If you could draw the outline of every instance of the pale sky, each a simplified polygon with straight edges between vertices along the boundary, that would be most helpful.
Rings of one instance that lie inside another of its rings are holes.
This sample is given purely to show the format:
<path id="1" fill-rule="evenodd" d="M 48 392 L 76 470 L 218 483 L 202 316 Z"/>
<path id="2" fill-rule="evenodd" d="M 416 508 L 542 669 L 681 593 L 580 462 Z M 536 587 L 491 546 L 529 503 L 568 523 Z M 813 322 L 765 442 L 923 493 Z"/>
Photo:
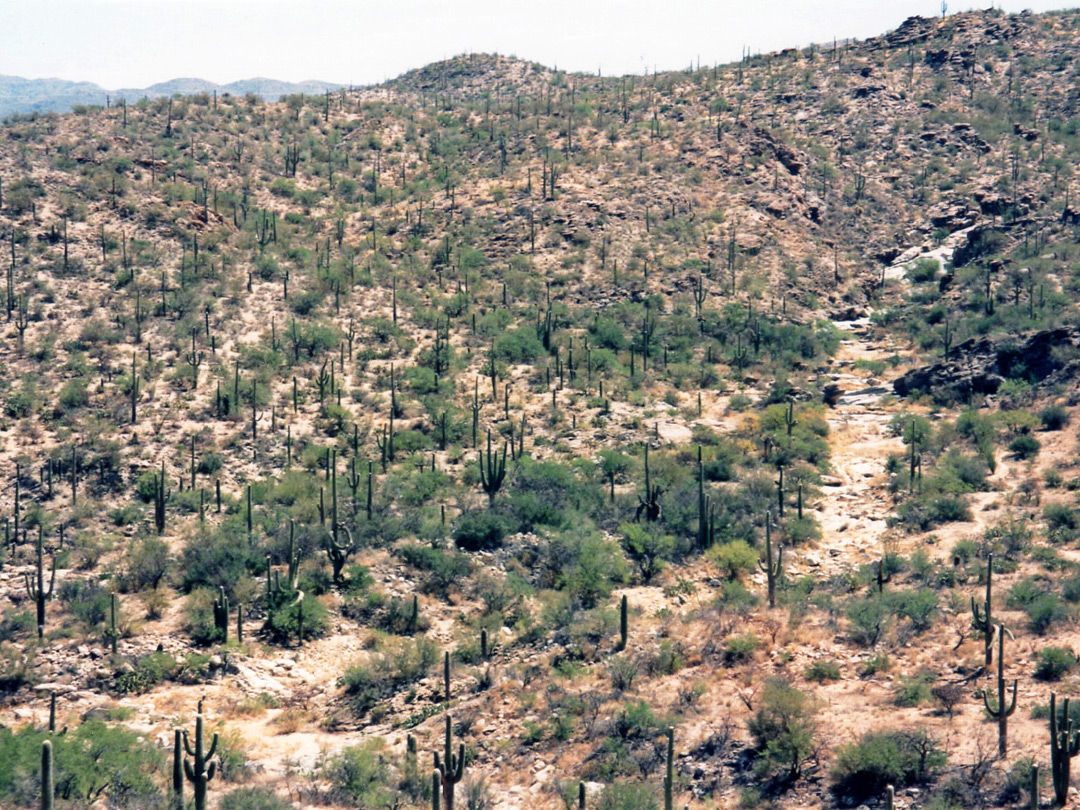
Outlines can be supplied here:
<path id="1" fill-rule="evenodd" d="M 173 78 L 196 77 L 220 83 L 260 76 L 290 81 L 316 79 L 358 85 L 379 82 L 416 67 L 464 52 L 498 52 L 576 71 L 601 71 L 606 75 L 682 68 L 699 59 L 702 65 L 737 60 L 744 45 L 756 53 L 849 37 L 867 38 L 897 27 L 908 15 L 940 15 L 940 0 L 666 0 L 387 0 L 7 0 L 0 0 L 0 74 L 92 81 L 107 89 L 138 88 Z M 1075 7 L 1078 0 L 994 0 L 1003 11 L 1046 10 Z M 952 1 L 948 13 L 990 4 Z"/>

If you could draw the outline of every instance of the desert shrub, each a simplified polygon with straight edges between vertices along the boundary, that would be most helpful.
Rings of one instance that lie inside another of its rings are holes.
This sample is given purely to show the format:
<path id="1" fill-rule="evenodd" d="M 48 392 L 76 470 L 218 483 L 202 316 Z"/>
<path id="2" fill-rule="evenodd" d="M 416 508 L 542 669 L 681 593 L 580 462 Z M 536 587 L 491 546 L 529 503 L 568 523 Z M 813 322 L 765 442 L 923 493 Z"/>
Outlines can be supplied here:
<path id="1" fill-rule="evenodd" d="M 302 629 L 302 639 L 306 640 L 323 636 L 327 631 L 329 614 L 325 606 L 312 593 L 306 593 L 301 601 L 296 601 L 295 594 L 291 594 L 280 604 L 270 608 L 264 627 L 269 631 L 272 640 L 278 643 L 292 642 L 299 637 Z"/>
<path id="2" fill-rule="evenodd" d="M 349 667 L 340 680 L 355 712 L 362 714 L 370 710 L 379 700 L 389 696 L 404 686 L 409 685 L 425 677 L 439 658 L 439 648 L 425 636 L 412 639 L 385 643 L 379 651 L 371 655 L 366 662 Z"/>
<path id="3" fill-rule="evenodd" d="M 646 526 L 639 523 L 626 523 L 618 528 L 623 538 L 623 546 L 629 557 L 637 567 L 645 584 L 649 584 L 652 580 L 663 568 L 675 551 L 676 545 L 674 538 L 666 534 L 657 526 Z"/>
<path id="4" fill-rule="evenodd" d="M 404 561 L 425 573 L 423 584 L 425 591 L 445 596 L 452 585 L 461 585 L 471 570 L 469 559 L 462 553 L 415 544 L 400 547 L 399 552 Z"/>
<path id="5" fill-rule="evenodd" d="M 1017 459 L 1026 460 L 1035 457 L 1041 448 L 1041 442 L 1034 436 L 1030 434 L 1023 434 L 1012 439 L 1008 444 L 1007 449 L 1014 454 Z"/>
<path id="6" fill-rule="evenodd" d="M 886 600 L 877 595 L 853 599 L 848 603 L 845 614 L 851 625 L 851 634 L 853 639 L 864 646 L 871 647 L 875 646 L 882 635 L 888 628 L 891 623 L 893 615 L 892 611 Z"/>
<path id="7" fill-rule="evenodd" d="M 899 788 L 926 782 L 947 762 L 947 755 L 925 730 L 872 732 L 864 735 L 858 741 L 839 748 L 832 773 L 834 780 L 833 789 L 841 806 L 855 806 L 871 798 L 880 796 L 886 785 L 891 784 Z"/>
<path id="8" fill-rule="evenodd" d="M 898 616 L 908 619 L 912 629 L 916 632 L 922 632 L 929 628 L 938 614 L 938 596 L 934 591 L 927 588 L 891 592 L 886 595 L 886 601 L 892 608 Z"/>
<path id="9" fill-rule="evenodd" d="M 617 543 L 588 526 L 580 527 L 552 534 L 548 539 L 542 560 L 545 568 L 543 579 L 551 585 L 564 591 L 584 609 L 595 607 L 599 600 L 609 595 L 616 584 L 626 581 L 627 575 L 627 564 L 622 550 Z"/>
<path id="10" fill-rule="evenodd" d="M 841 674 L 840 669 L 837 663 L 832 661 L 816 661 L 807 667 L 805 673 L 806 680 L 822 683 L 841 679 Z"/>
<path id="11" fill-rule="evenodd" d="M 1046 505 L 1043 510 L 1043 516 L 1047 526 L 1048 539 L 1052 542 L 1069 542 L 1075 539 L 1080 531 L 1080 517 L 1076 510 L 1064 504 L 1055 503 Z"/>
<path id="12" fill-rule="evenodd" d="M 116 692 L 140 694 L 147 692 L 162 681 L 175 675 L 177 670 L 177 662 L 173 657 L 165 653 L 153 653 L 138 659 L 133 669 L 119 674 L 115 679 L 113 686 Z"/>
<path id="13" fill-rule="evenodd" d="M 635 782 L 613 782 L 605 787 L 600 797 L 598 805 L 599 810 L 657 810 L 659 805 L 653 788 L 646 784 Z"/>
<path id="14" fill-rule="evenodd" d="M 330 759 L 325 773 L 333 787 L 334 798 L 359 807 L 383 807 L 392 804 L 393 795 L 390 789 L 390 772 L 382 739 L 376 738 L 347 747 Z"/>
<path id="15" fill-rule="evenodd" d="M 7 807 L 38 805 L 37 776 L 39 772 L 42 742 L 49 737 L 53 741 L 55 769 L 55 798 L 65 807 L 88 807 L 86 796 L 105 795 L 110 807 L 128 809 L 163 806 L 164 799 L 153 781 L 163 760 L 154 747 L 138 734 L 118 726 L 110 726 L 98 719 L 89 719 L 64 735 L 52 735 L 28 726 L 17 732 L 0 727 L 0 805 Z"/>
<path id="16" fill-rule="evenodd" d="M 1062 595 L 1065 600 L 1073 604 L 1080 602 L 1080 574 L 1066 579 L 1062 584 Z"/>
<path id="17" fill-rule="evenodd" d="M 755 568 L 760 556 L 759 552 L 743 540 L 736 540 L 731 542 L 713 546 L 706 555 L 729 580 L 737 580 L 743 575 L 750 572 Z"/>
<path id="18" fill-rule="evenodd" d="M 463 513 L 456 522 L 453 531 L 453 539 L 459 548 L 470 551 L 492 550 L 500 547 L 508 529 L 507 520 L 500 514 L 491 510 L 479 510 Z"/>
<path id="19" fill-rule="evenodd" d="M 1043 409 L 1038 413 L 1038 417 L 1042 424 L 1043 429 L 1049 431 L 1056 431 L 1060 430 L 1068 424 L 1069 418 L 1067 410 L 1063 407 L 1059 405 L 1052 405 Z"/>
<path id="20" fill-rule="evenodd" d="M 208 588 L 198 588 L 190 593 L 185 601 L 183 629 L 191 638 L 195 644 L 205 646 L 220 643 L 223 639 L 220 629 L 215 625 L 213 605 L 218 594 Z"/>
<path id="21" fill-rule="evenodd" d="M 727 666 L 733 666 L 750 660 L 759 646 L 759 639 L 751 632 L 746 634 L 731 636 L 725 643 L 722 653 L 723 662 Z"/>
<path id="22" fill-rule="evenodd" d="M 938 679 L 938 674 L 927 670 L 923 670 L 911 676 L 901 677 L 894 695 L 894 702 L 897 706 L 910 707 L 921 705 L 930 701 L 932 694 L 932 686 Z"/>
<path id="23" fill-rule="evenodd" d="M 790 780 L 798 777 L 804 764 L 816 749 L 816 728 L 815 717 L 819 706 L 813 698 L 781 679 L 773 679 L 767 682 L 762 692 L 757 710 L 747 723 L 748 729 L 753 738 L 758 759 L 756 769 L 761 776 L 782 776 Z"/>
<path id="24" fill-rule="evenodd" d="M 1046 633 L 1052 625 L 1068 618 L 1068 612 L 1058 594 L 1046 593 L 1036 598 L 1025 607 L 1025 612 L 1028 617 L 1028 628 L 1037 634 L 1042 635 Z"/>
<path id="25" fill-rule="evenodd" d="M 253 787 L 251 788 L 239 788 L 223 796 L 219 806 L 221 810 L 295 810 L 295 805 L 279 797 L 267 788 Z"/>
<path id="26" fill-rule="evenodd" d="M 642 700 L 627 702 L 615 717 L 613 731 L 621 739 L 627 740 L 648 738 L 659 731 L 662 725 L 661 721 L 654 713 L 650 705 Z"/>
<path id="27" fill-rule="evenodd" d="M 1059 647 L 1048 647 L 1041 650 L 1038 654 L 1038 659 L 1034 673 L 1036 678 L 1046 681 L 1057 681 L 1073 670 L 1077 664 L 1077 659 L 1073 652 L 1067 649 Z"/>

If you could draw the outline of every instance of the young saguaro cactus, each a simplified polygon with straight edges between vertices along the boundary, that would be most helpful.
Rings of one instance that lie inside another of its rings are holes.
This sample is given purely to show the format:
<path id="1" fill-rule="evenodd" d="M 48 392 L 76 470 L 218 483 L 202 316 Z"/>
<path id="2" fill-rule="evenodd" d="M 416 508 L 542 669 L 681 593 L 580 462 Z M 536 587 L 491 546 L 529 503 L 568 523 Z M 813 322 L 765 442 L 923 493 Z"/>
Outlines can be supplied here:
<path id="1" fill-rule="evenodd" d="M 24 582 L 28 596 L 35 602 L 37 623 L 38 638 L 43 639 L 46 613 L 46 602 L 51 599 L 54 591 L 57 563 L 55 554 L 53 555 L 49 585 L 46 589 L 44 578 L 44 555 L 43 538 L 40 532 L 36 542 L 36 575 L 33 580 L 29 573 L 24 574 Z"/>
<path id="2" fill-rule="evenodd" d="M 664 810 L 673 810 L 674 765 L 673 767 L 674 751 L 674 731 L 673 727 L 669 726 L 666 733 L 667 737 L 666 770 L 666 775 L 664 781 Z"/>
<path id="3" fill-rule="evenodd" d="M 618 649 L 622 650 L 626 649 L 628 642 L 628 626 L 629 622 L 628 607 L 628 599 L 624 593 L 620 601 L 620 639 Z"/>
<path id="4" fill-rule="evenodd" d="M 219 593 L 213 604 L 213 613 L 215 626 L 221 637 L 221 642 L 224 644 L 228 642 L 229 627 L 230 621 L 230 606 L 228 597 L 223 586 L 219 588 Z"/>
<path id="5" fill-rule="evenodd" d="M 985 662 L 984 666 L 988 668 L 992 664 L 993 652 L 993 646 L 994 626 L 992 622 L 992 608 L 991 604 L 992 586 L 992 569 L 993 553 L 987 555 L 986 581 L 986 590 L 984 602 L 981 611 L 973 596 L 971 600 L 972 622 L 973 628 L 983 633 L 984 639 L 984 656 Z"/>
<path id="6" fill-rule="evenodd" d="M 441 791 L 444 801 L 444 810 L 454 810 L 454 789 L 456 784 L 462 780 L 465 766 L 465 745 L 459 742 L 458 753 L 454 754 L 452 748 L 451 728 L 452 720 L 448 713 L 445 717 L 444 750 L 444 755 L 441 760 L 438 752 L 434 752 L 434 773 L 436 777 L 434 781 L 435 786 L 441 787 Z"/>
<path id="7" fill-rule="evenodd" d="M 766 575 L 769 607 L 775 608 L 775 590 L 776 582 L 781 578 L 783 571 L 783 546 L 779 547 L 775 563 L 774 560 L 771 536 L 771 512 L 767 511 L 765 520 L 766 540 L 766 558 L 764 562 L 759 561 L 759 566 Z"/>
<path id="8" fill-rule="evenodd" d="M 1004 674 L 1004 638 L 1006 631 L 1002 624 L 997 624 L 995 630 L 999 645 L 998 654 L 997 697 L 996 707 L 991 705 L 986 690 L 982 690 L 982 697 L 987 713 L 998 721 L 999 732 L 998 741 L 998 747 L 999 757 L 1004 759 L 1007 753 L 1007 727 L 1008 717 L 1014 713 L 1016 707 L 1017 689 L 1018 679 L 1013 679 L 1011 702 L 1006 706 L 1006 695 L 1007 689 Z"/>
<path id="9" fill-rule="evenodd" d="M 508 447 L 505 442 L 501 457 L 491 448 L 491 435 L 489 430 L 487 437 L 487 448 L 486 457 L 483 449 L 479 453 L 479 462 L 482 488 L 488 496 L 489 506 L 493 506 L 495 496 L 502 486 L 506 472 L 506 459 Z"/>
<path id="10" fill-rule="evenodd" d="M 639 504 L 635 513 L 635 520 L 640 520 L 643 514 L 648 522 L 656 522 L 661 518 L 662 510 L 660 499 L 663 491 L 660 485 L 652 486 L 651 479 L 648 450 L 648 446 L 646 443 L 644 453 L 645 495 L 638 495 Z"/>
<path id="11" fill-rule="evenodd" d="M 1069 698 L 1064 699 L 1061 726 L 1059 727 L 1056 705 L 1056 694 L 1051 693 L 1050 706 L 1051 772 L 1056 801 L 1060 805 L 1066 805 L 1069 791 L 1071 760 L 1080 750 L 1080 731 L 1074 731 L 1072 718 L 1069 713 Z"/>
<path id="12" fill-rule="evenodd" d="M 204 747 L 204 725 L 203 716 L 200 712 L 196 718 L 196 730 L 194 747 L 191 745 L 187 731 L 183 730 L 183 745 L 189 757 L 185 757 L 183 763 L 184 773 L 193 786 L 195 810 L 206 810 L 207 788 L 210 781 L 214 778 L 217 768 L 217 763 L 213 761 L 218 743 L 218 733 L 214 733 L 209 750 Z"/>

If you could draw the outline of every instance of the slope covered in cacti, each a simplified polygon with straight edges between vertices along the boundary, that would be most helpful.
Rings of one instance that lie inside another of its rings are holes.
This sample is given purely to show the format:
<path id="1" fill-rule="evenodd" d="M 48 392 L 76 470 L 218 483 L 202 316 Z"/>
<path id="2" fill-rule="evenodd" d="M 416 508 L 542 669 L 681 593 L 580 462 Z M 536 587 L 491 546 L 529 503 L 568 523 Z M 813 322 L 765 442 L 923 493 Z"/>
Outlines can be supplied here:
<path id="1" fill-rule="evenodd" d="M 254 96 L 178 96 L 68 115 L 16 117 L 0 126 L 0 229 L 6 253 L 0 466 L 5 537 L 0 559 L 0 805 L 35 806 L 50 791 L 65 806 L 162 807 L 181 793 L 197 807 L 490 807 L 855 806 L 894 793 L 901 807 L 1008 806 L 1028 797 L 1033 763 L 1067 788 L 1072 716 L 1055 708 L 1076 683 L 1072 628 L 1078 604 L 1074 342 L 1077 266 L 1078 14 L 1006 15 L 991 11 L 911 21 L 876 39 L 767 54 L 729 65 L 634 77 L 578 76 L 494 55 L 459 56 L 373 87 L 268 103 Z M 41 762 L 55 748 L 54 788 L 43 787 Z"/>

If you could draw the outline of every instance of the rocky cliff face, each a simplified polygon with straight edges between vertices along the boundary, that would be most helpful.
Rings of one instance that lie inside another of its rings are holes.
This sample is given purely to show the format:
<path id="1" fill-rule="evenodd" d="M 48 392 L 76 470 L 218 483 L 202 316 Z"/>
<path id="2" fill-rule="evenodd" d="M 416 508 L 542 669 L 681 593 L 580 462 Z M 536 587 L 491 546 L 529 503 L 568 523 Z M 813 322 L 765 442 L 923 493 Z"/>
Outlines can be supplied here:
<path id="1" fill-rule="evenodd" d="M 964 400 L 975 394 L 995 394 L 1006 379 L 1022 379 L 1032 383 L 1043 384 L 1068 380 L 1080 370 L 1080 327 L 1063 327 L 1020 335 L 972 338 L 950 349 L 947 359 L 941 362 L 911 370 L 893 382 L 893 389 L 900 396 L 928 393 L 938 402 Z"/>

